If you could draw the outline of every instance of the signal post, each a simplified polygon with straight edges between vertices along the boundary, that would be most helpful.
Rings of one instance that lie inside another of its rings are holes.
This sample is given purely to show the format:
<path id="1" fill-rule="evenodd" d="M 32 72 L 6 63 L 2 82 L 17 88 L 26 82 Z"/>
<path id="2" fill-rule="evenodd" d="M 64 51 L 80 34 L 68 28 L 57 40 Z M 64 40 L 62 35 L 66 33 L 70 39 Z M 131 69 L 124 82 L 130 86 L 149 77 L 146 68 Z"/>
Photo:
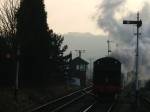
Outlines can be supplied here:
<path id="1" fill-rule="evenodd" d="M 137 13 L 137 20 L 136 21 L 124 20 L 123 19 L 123 24 L 135 24 L 137 27 L 137 37 L 136 50 L 136 71 L 135 76 L 136 74 L 135 79 L 135 83 L 136 89 L 135 87 L 136 91 L 136 106 L 138 106 L 138 88 L 139 90 L 138 85 L 138 68 L 139 64 L 138 60 L 139 52 L 139 37 L 140 33 L 139 35 L 139 29 L 142 25 L 142 22 L 139 18 L 139 13 Z"/>

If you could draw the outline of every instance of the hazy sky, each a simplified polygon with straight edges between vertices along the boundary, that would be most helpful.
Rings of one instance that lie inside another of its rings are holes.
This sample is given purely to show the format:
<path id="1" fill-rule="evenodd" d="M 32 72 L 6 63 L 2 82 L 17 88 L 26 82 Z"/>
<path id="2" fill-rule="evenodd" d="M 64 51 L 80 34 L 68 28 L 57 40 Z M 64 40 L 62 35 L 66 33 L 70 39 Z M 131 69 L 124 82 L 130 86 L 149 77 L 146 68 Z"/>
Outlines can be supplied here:
<path id="1" fill-rule="evenodd" d="M 70 32 L 89 32 L 95 34 L 104 34 L 104 33 L 101 29 L 97 27 L 96 22 L 97 21 L 92 18 L 96 17 L 99 12 L 98 10 L 98 6 L 100 6 L 100 3 L 104 1 L 102 0 L 45 0 L 46 9 L 48 13 L 48 21 L 50 28 L 51 28 L 56 32 L 62 34 Z M 119 13 L 116 13 L 116 17 L 122 18 L 123 16 L 123 14 L 127 14 L 129 11 L 133 11 L 136 12 L 141 9 L 145 1 L 148 2 L 150 2 L 149 0 L 123 0 L 121 1 L 126 1 L 125 5 L 123 7 L 121 13 L 119 10 Z M 0 0 L 0 2 L 6 1 L 4 0 Z M 115 0 L 117 1 L 119 0 Z M 111 0 L 110 1 L 111 3 Z"/>
<path id="2" fill-rule="evenodd" d="M 92 32 L 96 33 L 100 32 L 96 26 L 94 20 L 93 22 L 92 18 L 96 12 L 96 7 L 99 3 L 98 0 L 45 0 L 46 5 L 46 9 L 48 13 L 48 22 L 51 28 L 55 29 L 53 30 L 59 33 L 76 32 Z"/>
<path id="3" fill-rule="evenodd" d="M 55 32 L 63 34 L 69 32 L 89 32 L 95 34 L 103 34 L 103 31 L 98 28 L 94 19 L 91 18 L 96 17 L 96 14 L 100 12 L 98 12 L 98 7 L 103 0 L 45 0 L 46 9 L 48 13 L 48 22 L 50 26 L 50 28 L 54 29 Z M 126 14 L 131 11 L 134 12 L 138 12 L 136 11 L 140 10 L 144 3 L 146 1 L 148 2 L 149 0 L 126 0 L 126 2 L 121 11 L 117 11 L 119 12 L 115 14 L 117 18 L 122 18 L 124 14 Z M 115 0 L 117 1 L 119 0 Z M 123 1 L 125 0 L 121 0 Z M 111 0 L 110 1 L 111 3 Z"/>

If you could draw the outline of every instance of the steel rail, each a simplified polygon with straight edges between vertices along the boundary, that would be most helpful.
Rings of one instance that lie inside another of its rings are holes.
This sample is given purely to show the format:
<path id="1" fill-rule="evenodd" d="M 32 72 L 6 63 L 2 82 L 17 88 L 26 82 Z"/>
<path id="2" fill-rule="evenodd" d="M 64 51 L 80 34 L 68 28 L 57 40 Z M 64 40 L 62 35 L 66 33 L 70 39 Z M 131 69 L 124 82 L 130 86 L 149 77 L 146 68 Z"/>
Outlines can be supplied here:
<path id="1" fill-rule="evenodd" d="M 108 112 L 112 112 L 113 109 L 116 103 L 114 103 L 110 105 L 108 110 L 106 111 Z"/>
<path id="2" fill-rule="evenodd" d="M 150 105 L 150 99 L 149 99 L 145 97 L 141 98 L 147 103 Z"/>
<path id="3" fill-rule="evenodd" d="M 82 111 L 85 112 L 89 112 L 92 108 L 97 102 L 96 100 L 94 103 L 93 103 L 84 110 Z"/>
<path id="4" fill-rule="evenodd" d="M 85 109 L 84 111 L 81 112 L 94 112 L 94 110 L 93 110 L 94 109 L 93 107 L 94 107 L 94 106 L 98 102 L 96 101 Z M 113 109 L 116 103 L 113 103 L 108 107 L 108 110 L 106 110 L 106 112 L 112 112 Z M 92 109 L 93 108 L 93 109 Z"/>

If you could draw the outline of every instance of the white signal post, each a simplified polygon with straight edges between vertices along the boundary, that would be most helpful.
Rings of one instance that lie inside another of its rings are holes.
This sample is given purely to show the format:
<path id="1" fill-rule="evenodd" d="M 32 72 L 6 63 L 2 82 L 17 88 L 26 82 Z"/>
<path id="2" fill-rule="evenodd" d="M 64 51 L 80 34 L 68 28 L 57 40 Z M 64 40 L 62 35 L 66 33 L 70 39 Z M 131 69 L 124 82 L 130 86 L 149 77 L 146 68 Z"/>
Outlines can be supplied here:
<path id="1" fill-rule="evenodd" d="M 140 20 L 139 19 L 139 13 L 137 13 L 137 21 L 135 21 L 123 20 L 123 24 L 133 24 L 137 25 L 137 38 L 136 51 L 136 77 L 135 81 L 136 89 L 136 106 L 138 106 L 138 88 L 139 90 L 138 85 L 138 67 L 139 63 L 138 63 L 139 49 L 139 44 L 138 46 L 139 42 L 139 37 L 140 33 L 139 35 L 139 29 L 142 25 L 142 21 Z"/>

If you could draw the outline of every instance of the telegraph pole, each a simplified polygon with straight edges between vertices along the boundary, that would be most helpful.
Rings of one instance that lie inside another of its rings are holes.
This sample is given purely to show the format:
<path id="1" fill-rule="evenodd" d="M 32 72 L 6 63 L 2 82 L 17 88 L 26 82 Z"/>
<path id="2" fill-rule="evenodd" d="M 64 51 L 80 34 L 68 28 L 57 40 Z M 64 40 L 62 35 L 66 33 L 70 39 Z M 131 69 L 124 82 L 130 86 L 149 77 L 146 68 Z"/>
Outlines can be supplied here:
<path id="1" fill-rule="evenodd" d="M 110 45 L 112 41 L 108 40 L 107 39 L 108 49 L 108 56 L 109 56 L 111 52 L 111 48 Z"/>
<path id="2" fill-rule="evenodd" d="M 82 55 L 83 52 L 84 54 L 86 50 L 75 50 L 79 55 L 80 59 Z"/>
<path id="3" fill-rule="evenodd" d="M 21 48 L 17 47 L 17 59 L 16 72 L 15 85 L 15 100 L 18 101 L 18 97 L 19 83 L 19 70 L 20 64 L 19 60 L 20 56 L 20 49 Z"/>
<path id="4" fill-rule="evenodd" d="M 138 88 L 139 90 L 138 85 L 138 68 L 139 62 L 138 63 L 139 50 L 139 29 L 142 25 L 142 22 L 139 18 L 139 13 L 137 13 L 137 21 L 131 21 L 125 20 L 124 19 L 123 24 L 136 24 L 137 26 L 137 37 L 136 50 L 136 75 L 135 73 L 136 77 L 135 81 L 136 89 L 136 106 L 138 106 Z"/>
<path id="5" fill-rule="evenodd" d="M 90 79 L 92 79 L 92 60 L 95 58 L 89 58 L 90 64 Z"/>

